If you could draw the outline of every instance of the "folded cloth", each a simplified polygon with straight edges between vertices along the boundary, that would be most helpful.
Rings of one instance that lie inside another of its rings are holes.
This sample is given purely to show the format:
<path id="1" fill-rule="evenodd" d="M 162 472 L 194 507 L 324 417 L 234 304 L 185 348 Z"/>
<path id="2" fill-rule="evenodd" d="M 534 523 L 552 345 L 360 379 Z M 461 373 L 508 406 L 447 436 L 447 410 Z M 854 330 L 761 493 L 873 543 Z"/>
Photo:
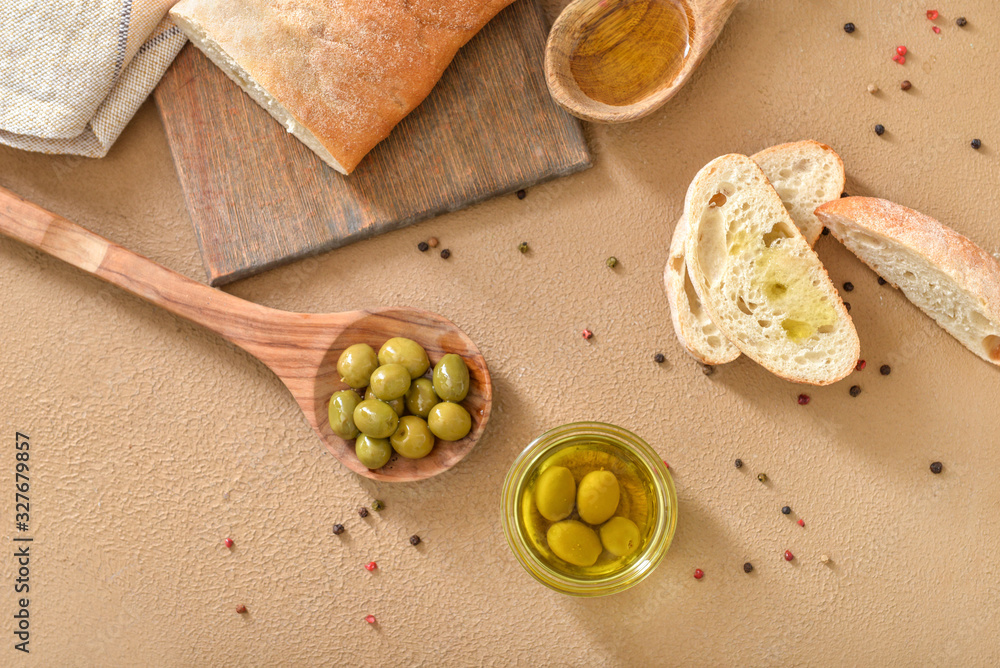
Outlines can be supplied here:
<path id="1" fill-rule="evenodd" d="M 0 143 L 30 151 L 103 157 L 157 83 L 187 39 L 165 15 L 175 0 L 0 0 Z"/>

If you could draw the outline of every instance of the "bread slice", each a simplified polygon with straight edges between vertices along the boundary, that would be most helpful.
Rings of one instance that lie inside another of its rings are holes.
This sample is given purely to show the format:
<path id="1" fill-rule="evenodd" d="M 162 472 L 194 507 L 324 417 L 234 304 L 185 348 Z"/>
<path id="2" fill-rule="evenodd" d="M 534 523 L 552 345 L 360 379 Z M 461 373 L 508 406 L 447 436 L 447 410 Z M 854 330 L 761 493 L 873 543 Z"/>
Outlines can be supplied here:
<path id="1" fill-rule="evenodd" d="M 797 382 L 826 385 L 845 377 L 854 369 L 861 349 L 853 323 L 820 261 L 790 217 L 777 194 L 758 165 L 746 155 L 730 154 L 713 160 L 697 174 L 688 191 L 683 212 L 690 227 L 684 256 L 695 290 L 713 322 L 739 350 L 779 376 Z"/>
<path id="2" fill-rule="evenodd" d="M 812 246 L 818 238 L 823 228 L 814 214 L 815 207 L 821 203 L 840 196 L 845 184 L 843 162 L 833 149 L 816 141 L 807 140 L 772 146 L 750 157 L 761 166 L 768 179 L 775 188 L 796 225 Z M 739 356 L 739 349 L 725 338 L 706 312 L 695 292 L 684 259 L 688 227 L 683 215 L 675 227 L 668 262 L 664 272 L 664 284 L 671 312 L 671 319 L 678 338 L 688 353 L 703 363 L 712 365 L 730 362 Z"/>
<path id="3" fill-rule="evenodd" d="M 986 361 L 1000 366 L 1000 263 L 991 255 L 968 239 L 930 217 L 908 208 L 882 199 L 859 197 L 850 197 L 825 203 L 816 210 L 818 217 L 845 246 L 882 277 L 901 290 L 906 297 L 970 350 Z"/>
<path id="4" fill-rule="evenodd" d="M 470 3 L 465 0 L 256 0 L 182 0 L 170 10 L 170 16 L 195 45 L 289 131 L 337 171 L 348 175 L 371 149 L 388 135 L 394 126 L 425 99 L 459 49 L 496 14 L 513 0 L 485 0 Z"/>

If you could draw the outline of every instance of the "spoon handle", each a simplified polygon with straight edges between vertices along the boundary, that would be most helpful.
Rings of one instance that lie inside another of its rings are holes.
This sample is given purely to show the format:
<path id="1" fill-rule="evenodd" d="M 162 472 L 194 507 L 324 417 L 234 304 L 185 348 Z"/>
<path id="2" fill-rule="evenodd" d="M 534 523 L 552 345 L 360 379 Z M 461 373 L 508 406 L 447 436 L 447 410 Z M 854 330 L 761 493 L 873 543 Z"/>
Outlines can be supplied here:
<path id="1" fill-rule="evenodd" d="M 119 287 L 143 299 L 204 327 L 245 348 L 255 339 L 254 330 L 280 312 L 254 304 L 194 281 L 93 233 L 0 187 L 0 233 L 40 250 Z"/>

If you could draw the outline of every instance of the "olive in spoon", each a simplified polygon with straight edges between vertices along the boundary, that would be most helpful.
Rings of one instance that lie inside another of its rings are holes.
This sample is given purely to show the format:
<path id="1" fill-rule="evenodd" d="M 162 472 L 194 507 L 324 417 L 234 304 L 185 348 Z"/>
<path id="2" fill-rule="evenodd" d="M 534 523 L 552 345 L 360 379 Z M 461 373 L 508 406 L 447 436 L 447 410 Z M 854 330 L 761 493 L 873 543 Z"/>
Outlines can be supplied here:
<path id="1" fill-rule="evenodd" d="M 714 43 L 739 0 L 573 0 L 557 18 L 551 29 L 545 49 L 545 75 L 550 94 L 557 103 L 575 116 L 592 122 L 619 123 L 639 119 L 659 108 L 681 88 Z"/>
<path id="2" fill-rule="evenodd" d="M 453 467 L 475 446 L 490 416 L 493 389 L 488 368 L 477 347 L 458 327 L 440 315 L 414 308 L 388 308 L 329 314 L 293 313 L 261 306 L 191 280 L 99 236 L 0 187 L 0 232 L 49 254 L 121 288 L 149 302 L 215 332 L 259 359 L 283 381 L 330 452 L 355 473 L 380 481 L 403 482 L 424 479 Z M 378 471 L 368 470 L 357 458 L 352 444 L 333 434 L 328 421 L 328 402 L 333 392 L 347 388 L 337 373 L 336 364 L 342 350 L 356 343 L 367 343 L 377 349 L 387 340 L 398 335 L 415 340 L 426 349 L 432 365 L 447 353 L 459 354 L 470 371 L 470 391 L 463 403 L 472 417 L 472 429 L 464 439 L 452 442 L 438 440 L 430 454 L 421 460 L 396 457 Z"/>

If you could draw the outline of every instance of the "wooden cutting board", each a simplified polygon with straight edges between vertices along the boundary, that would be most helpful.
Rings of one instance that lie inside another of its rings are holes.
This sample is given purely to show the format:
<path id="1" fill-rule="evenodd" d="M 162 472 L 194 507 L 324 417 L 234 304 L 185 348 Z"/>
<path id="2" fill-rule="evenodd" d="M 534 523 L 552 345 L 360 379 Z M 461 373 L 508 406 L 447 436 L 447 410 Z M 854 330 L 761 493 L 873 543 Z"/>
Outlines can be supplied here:
<path id="1" fill-rule="evenodd" d="M 548 26 L 537 0 L 517 0 L 492 21 L 459 52 L 429 97 L 365 158 L 352 175 L 346 178 L 331 169 L 257 105 L 191 44 L 185 47 L 154 92 L 211 285 L 221 285 L 306 256 L 342 246 L 492 197 L 587 168 L 591 162 L 579 122 L 552 103 L 543 78 L 543 49 Z"/>

